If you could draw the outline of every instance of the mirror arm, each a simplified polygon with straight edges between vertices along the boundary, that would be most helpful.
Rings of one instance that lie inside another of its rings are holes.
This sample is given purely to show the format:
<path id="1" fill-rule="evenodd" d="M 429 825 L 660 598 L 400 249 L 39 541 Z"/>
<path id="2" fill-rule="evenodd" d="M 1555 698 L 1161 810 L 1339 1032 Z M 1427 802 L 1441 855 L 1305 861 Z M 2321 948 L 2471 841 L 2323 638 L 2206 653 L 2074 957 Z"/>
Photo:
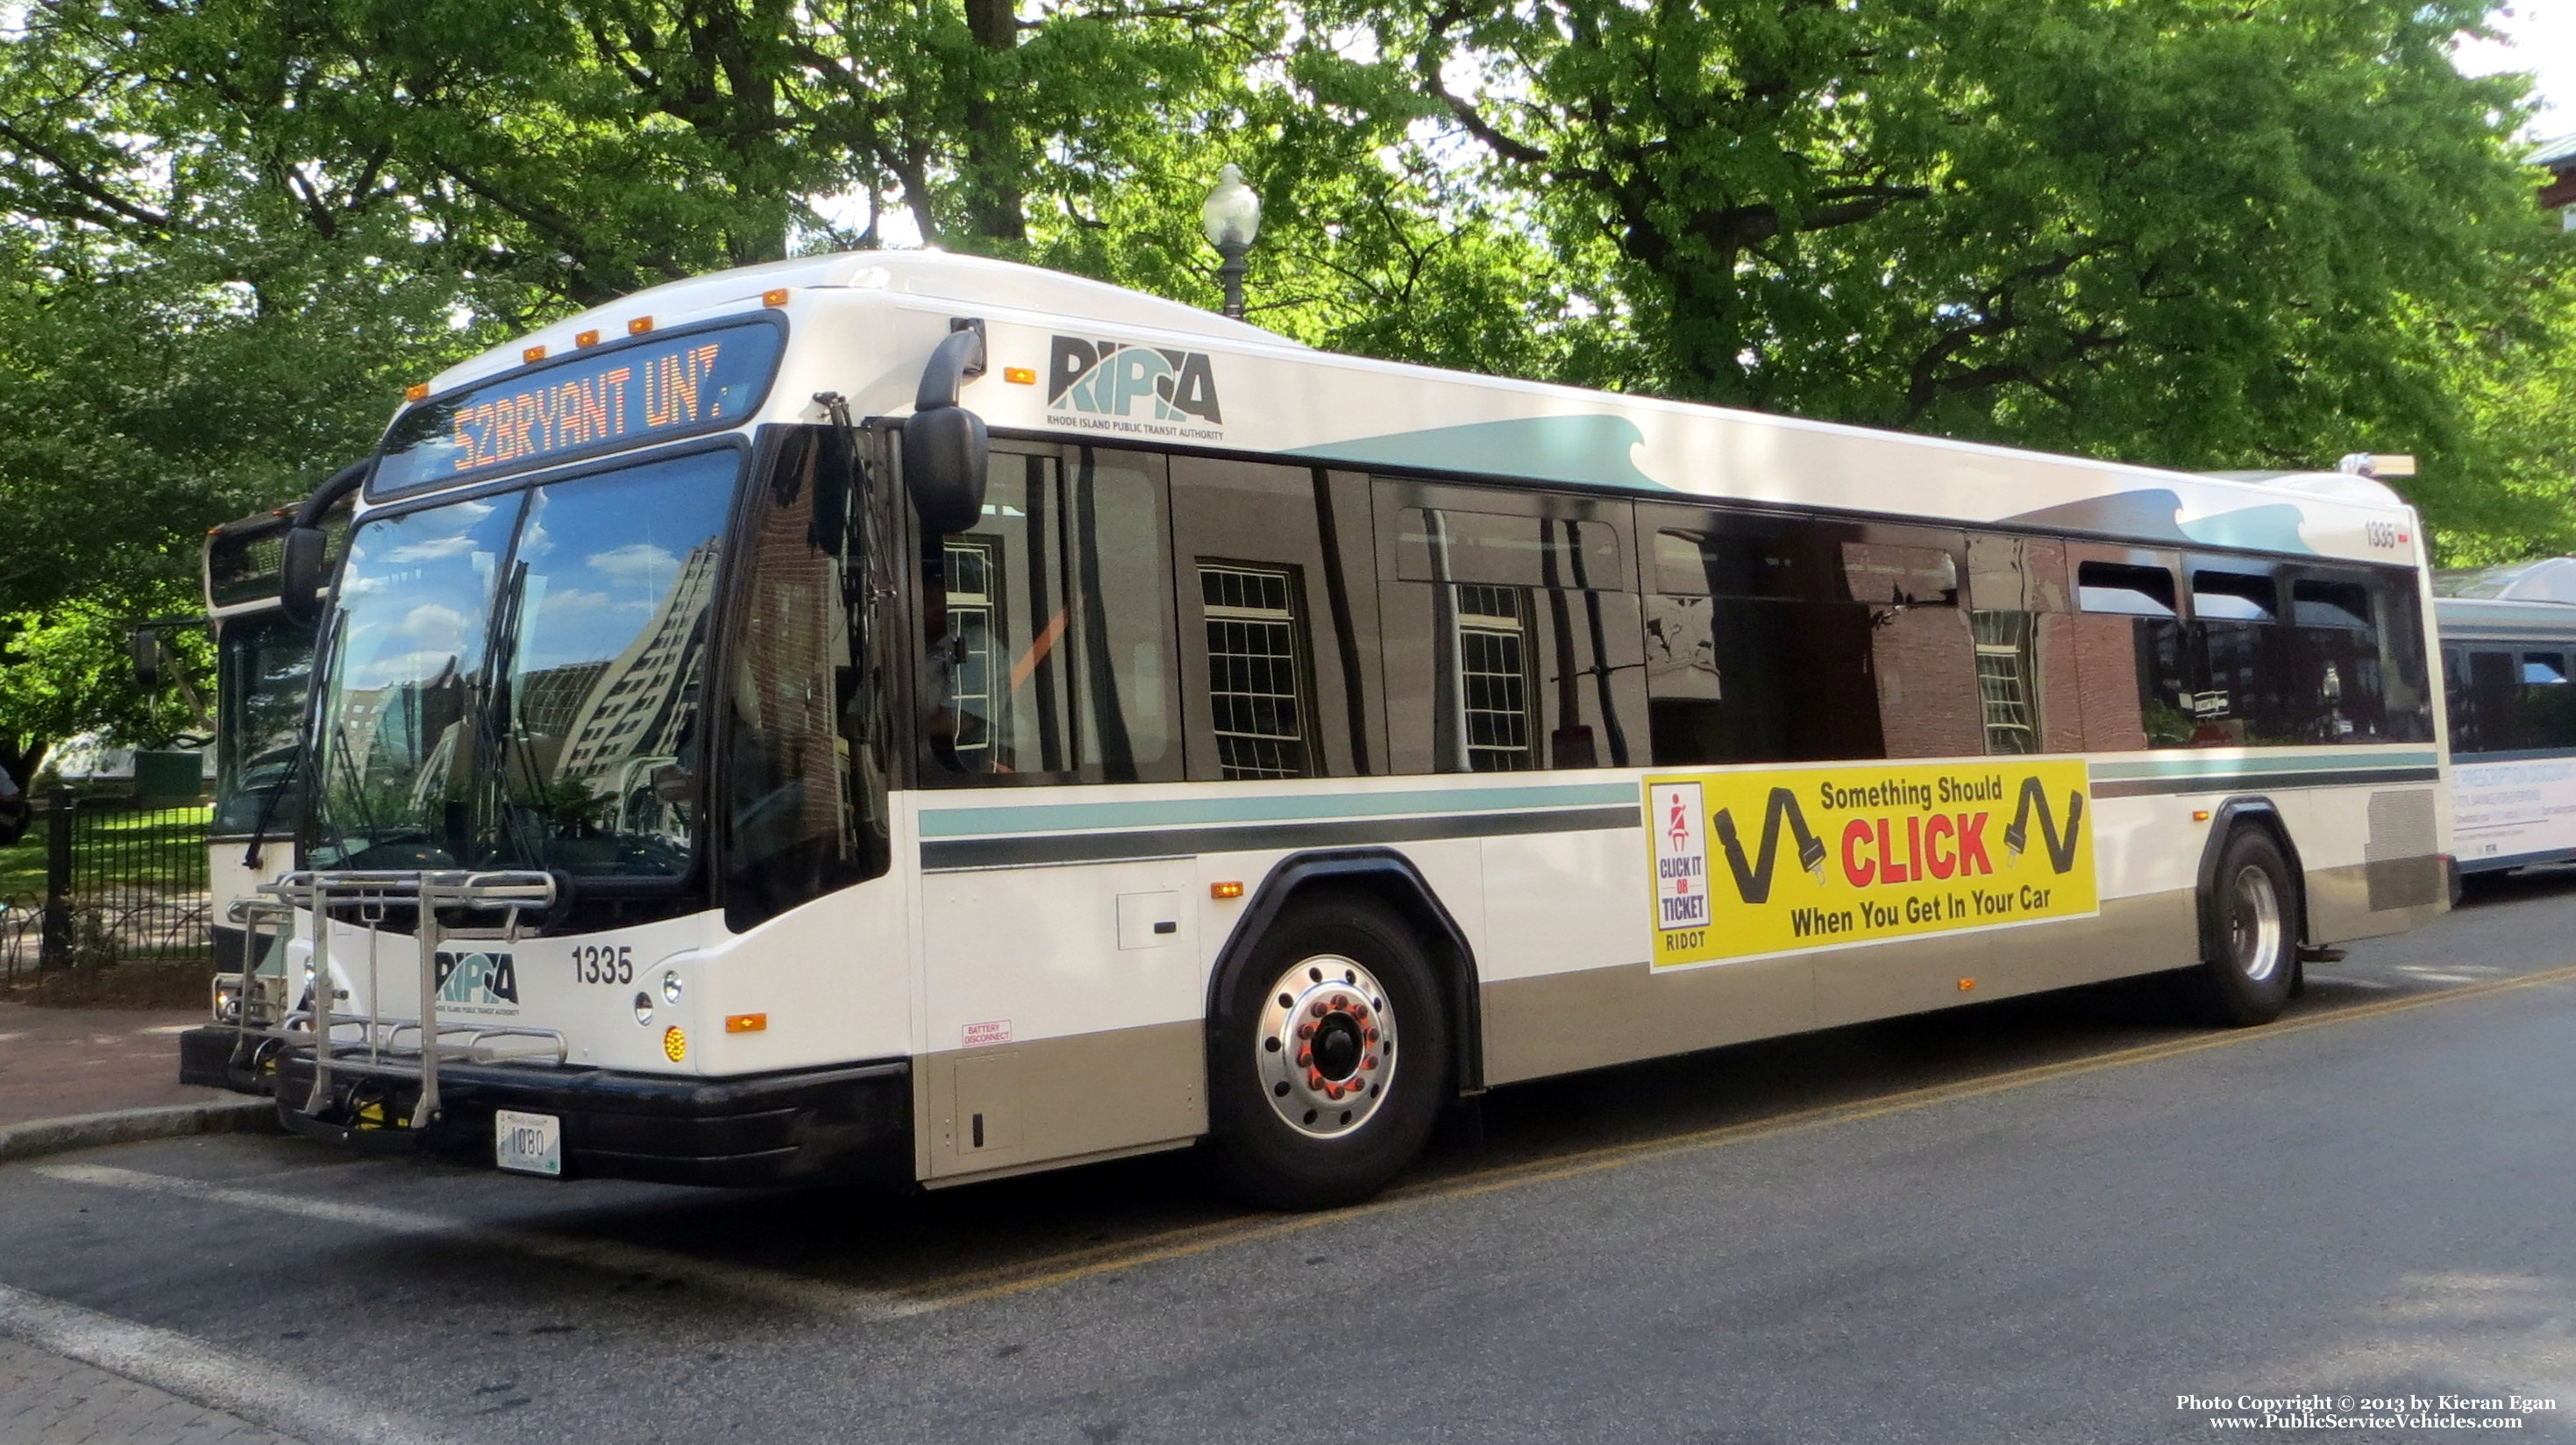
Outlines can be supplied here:
<path id="1" fill-rule="evenodd" d="M 923 373 L 916 395 L 916 413 L 958 406 L 963 384 L 986 374 L 986 326 L 981 318 L 950 318 L 951 332 L 935 349 Z"/>

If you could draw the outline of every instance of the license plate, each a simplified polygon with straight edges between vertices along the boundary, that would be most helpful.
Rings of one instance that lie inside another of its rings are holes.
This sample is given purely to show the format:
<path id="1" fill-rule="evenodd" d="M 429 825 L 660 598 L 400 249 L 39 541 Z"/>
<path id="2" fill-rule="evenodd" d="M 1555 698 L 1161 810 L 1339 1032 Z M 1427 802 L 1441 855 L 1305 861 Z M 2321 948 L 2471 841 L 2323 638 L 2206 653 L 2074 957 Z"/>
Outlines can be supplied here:
<path id="1" fill-rule="evenodd" d="M 560 1120 L 556 1116 L 500 1110 L 495 1114 L 496 1163 L 500 1169 L 559 1177 L 562 1171 Z"/>

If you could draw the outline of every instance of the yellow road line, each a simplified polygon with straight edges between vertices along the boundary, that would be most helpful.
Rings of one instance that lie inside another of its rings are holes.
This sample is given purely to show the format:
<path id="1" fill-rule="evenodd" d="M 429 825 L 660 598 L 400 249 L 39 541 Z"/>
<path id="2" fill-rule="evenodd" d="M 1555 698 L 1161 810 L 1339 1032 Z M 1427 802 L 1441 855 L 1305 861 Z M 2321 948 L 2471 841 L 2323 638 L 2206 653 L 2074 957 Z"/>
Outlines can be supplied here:
<path id="1" fill-rule="evenodd" d="M 1503 1166 L 1401 1188 L 1367 1204 L 1316 1214 L 1223 1221 L 1152 1237 L 1144 1246 L 1111 1244 L 1021 1265 L 948 1277 L 907 1291 L 914 1301 L 906 1313 L 929 1312 L 999 1298 L 1424 1205 L 1563 1180 L 1673 1156 L 1791 1135 L 2027 1088 L 2042 1083 L 2279 1038 L 2437 1005 L 2576 981 L 2576 964 L 2550 970 L 2355 1006 L 2251 1029 L 2233 1030 L 2020 1069 L 1972 1081 L 1932 1086 L 1850 1103 L 1821 1106 L 1767 1118 Z M 983 1285 L 997 1273 L 1011 1276 Z"/>

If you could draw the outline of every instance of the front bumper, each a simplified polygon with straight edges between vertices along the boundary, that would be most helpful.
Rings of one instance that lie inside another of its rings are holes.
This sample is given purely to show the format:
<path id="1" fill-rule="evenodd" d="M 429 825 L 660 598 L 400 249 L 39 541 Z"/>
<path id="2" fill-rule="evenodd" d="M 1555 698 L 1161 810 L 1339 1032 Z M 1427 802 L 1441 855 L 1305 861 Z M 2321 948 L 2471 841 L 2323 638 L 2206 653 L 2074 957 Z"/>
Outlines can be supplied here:
<path id="1" fill-rule="evenodd" d="M 440 1062 L 438 1117 L 421 1130 L 386 1123 L 408 1119 L 418 1084 L 334 1074 L 331 1101 L 318 1116 L 304 1112 L 314 1071 L 309 1048 L 281 1056 L 276 1073 L 280 1123 L 295 1132 L 362 1149 L 440 1152 L 493 1161 L 495 1110 L 548 1114 L 560 1118 L 565 1176 L 624 1178 L 682 1184 L 743 1187 L 826 1182 L 909 1183 L 911 1178 L 909 1067 L 901 1060 L 727 1079 L 658 1076 L 589 1068 Z"/>

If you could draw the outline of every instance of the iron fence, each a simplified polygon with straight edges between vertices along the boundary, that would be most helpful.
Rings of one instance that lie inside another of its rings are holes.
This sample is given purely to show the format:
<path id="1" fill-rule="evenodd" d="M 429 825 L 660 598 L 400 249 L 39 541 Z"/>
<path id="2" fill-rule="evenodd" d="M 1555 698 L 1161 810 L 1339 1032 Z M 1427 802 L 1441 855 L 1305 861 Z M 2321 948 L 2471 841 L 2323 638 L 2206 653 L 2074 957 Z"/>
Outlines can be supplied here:
<path id="1" fill-rule="evenodd" d="M 90 967 L 126 962 L 211 963 L 213 923 L 206 838 L 210 809 L 195 801 L 79 796 L 64 789 L 38 801 L 27 833 L 13 849 L 13 878 L 31 884 L 36 880 L 30 850 L 42 850 L 41 888 L 22 886 L 0 901 L 0 972 L 13 979 L 21 970 Z"/>

